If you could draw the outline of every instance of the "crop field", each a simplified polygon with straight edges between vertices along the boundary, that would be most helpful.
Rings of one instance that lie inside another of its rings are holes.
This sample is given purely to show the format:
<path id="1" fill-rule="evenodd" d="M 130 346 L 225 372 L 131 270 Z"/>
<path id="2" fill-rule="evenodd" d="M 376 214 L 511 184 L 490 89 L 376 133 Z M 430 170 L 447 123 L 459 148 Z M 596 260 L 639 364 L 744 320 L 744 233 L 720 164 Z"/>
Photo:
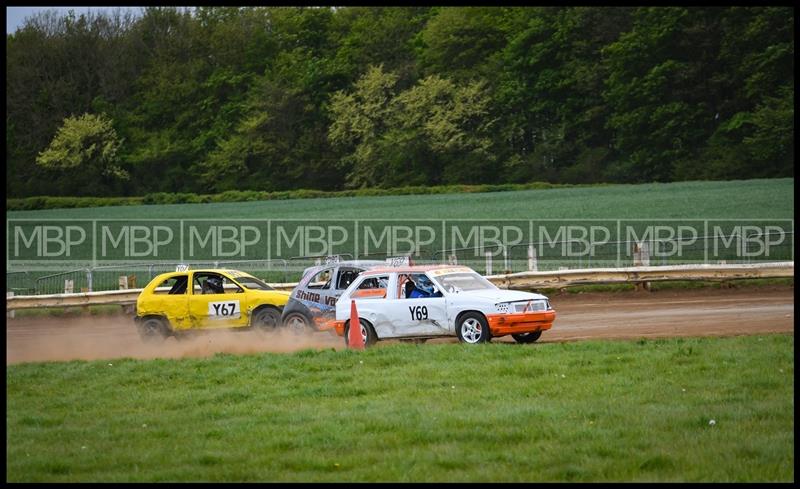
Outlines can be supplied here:
<path id="1" fill-rule="evenodd" d="M 457 344 L 429 345 L 387 345 L 363 351 L 303 350 L 293 354 L 217 355 L 206 359 L 82 361 L 7 366 L 7 481 L 726 481 L 793 481 L 794 475 L 793 334 L 718 338 L 550 343 L 535 346 L 495 343 L 476 347 Z"/>
<path id="2" fill-rule="evenodd" d="M 790 219 L 794 217 L 794 179 L 779 179 L 623 185 L 468 194 L 330 198 L 255 202 L 129 206 L 6 212 L 6 217 L 12 219 L 246 219 L 385 219 L 389 218 L 428 219 L 692 219 Z"/>

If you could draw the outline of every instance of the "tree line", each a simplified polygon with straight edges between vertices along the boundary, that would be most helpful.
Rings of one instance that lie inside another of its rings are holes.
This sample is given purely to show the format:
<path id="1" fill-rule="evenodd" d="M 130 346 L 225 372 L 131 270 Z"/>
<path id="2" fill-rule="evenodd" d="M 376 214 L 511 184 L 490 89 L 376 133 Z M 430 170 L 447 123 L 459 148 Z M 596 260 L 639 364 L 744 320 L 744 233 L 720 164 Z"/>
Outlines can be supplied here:
<path id="1" fill-rule="evenodd" d="M 794 10 L 790 7 L 568 7 L 200 7 L 196 8 L 148 7 L 137 13 L 119 9 L 81 15 L 46 12 L 28 18 L 20 29 L 7 35 L 6 159 L 7 196 L 59 195 L 130 196 L 159 192 L 281 191 L 302 188 L 324 190 L 458 184 L 640 182 L 793 176 Z"/>

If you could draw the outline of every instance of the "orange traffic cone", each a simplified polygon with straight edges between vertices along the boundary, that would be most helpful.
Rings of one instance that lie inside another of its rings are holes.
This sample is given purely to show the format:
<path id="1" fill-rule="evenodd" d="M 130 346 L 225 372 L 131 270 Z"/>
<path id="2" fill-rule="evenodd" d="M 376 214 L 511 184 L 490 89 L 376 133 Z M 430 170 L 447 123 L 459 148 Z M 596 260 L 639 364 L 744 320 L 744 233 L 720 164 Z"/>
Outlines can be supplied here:
<path id="1" fill-rule="evenodd" d="M 361 333 L 361 329 L 359 317 L 357 311 L 355 300 L 351 300 L 351 311 L 350 326 L 348 332 L 348 347 L 356 349 L 364 349 L 365 347 L 364 341 Z"/>

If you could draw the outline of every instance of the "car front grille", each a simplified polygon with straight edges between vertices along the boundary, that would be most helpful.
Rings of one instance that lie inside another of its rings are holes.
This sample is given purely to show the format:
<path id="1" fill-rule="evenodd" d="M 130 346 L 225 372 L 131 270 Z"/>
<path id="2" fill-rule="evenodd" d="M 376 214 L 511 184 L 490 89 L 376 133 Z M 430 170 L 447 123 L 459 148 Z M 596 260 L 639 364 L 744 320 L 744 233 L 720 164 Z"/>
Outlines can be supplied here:
<path id="1" fill-rule="evenodd" d="M 534 300 L 530 301 L 518 302 L 513 303 L 513 311 L 519 313 L 526 311 L 529 312 L 536 312 L 545 311 L 547 308 L 547 302 L 543 300 Z"/>

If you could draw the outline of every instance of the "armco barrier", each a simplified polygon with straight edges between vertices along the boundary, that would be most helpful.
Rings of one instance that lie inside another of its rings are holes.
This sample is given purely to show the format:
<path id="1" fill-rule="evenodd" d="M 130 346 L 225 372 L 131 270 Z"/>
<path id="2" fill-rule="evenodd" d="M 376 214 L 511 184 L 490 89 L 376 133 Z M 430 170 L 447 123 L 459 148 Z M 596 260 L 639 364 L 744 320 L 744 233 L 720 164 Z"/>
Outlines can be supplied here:
<path id="1" fill-rule="evenodd" d="M 664 281 L 725 281 L 743 279 L 794 277 L 793 261 L 752 264 L 713 264 L 663 266 L 646 266 L 622 268 L 602 268 L 565 270 L 541 272 L 525 272 L 488 276 L 487 278 L 500 288 L 522 290 L 545 288 L 556 288 L 574 285 L 653 282 Z"/>
<path id="2" fill-rule="evenodd" d="M 7 297 L 7 311 L 22 309 L 57 307 L 68 307 L 98 305 L 118 305 L 122 306 L 135 304 L 138 297 L 143 289 L 120 290 L 64 294 L 36 295 Z M 270 285 L 277 290 L 291 291 L 297 283 L 279 283 Z"/>
<path id="3" fill-rule="evenodd" d="M 722 281 L 746 279 L 794 277 L 794 263 L 792 261 L 752 264 L 651 266 L 643 267 L 579 269 L 538 272 L 524 272 L 486 277 L 499 287 L 504 289 L 527 290 L 546 288 L 559 288 L 574 285 L 653 282 L 674 280 L 683 281 Z M 112 291 L 7 297 L 7 311 L 22 309 L 56 307 L 64 307 L 113 304 L 124 306 L 134 304 L 142 289 L 129 289 Z M 297 283 L 270 284 L 278 290 L 292 290 Z"/>

